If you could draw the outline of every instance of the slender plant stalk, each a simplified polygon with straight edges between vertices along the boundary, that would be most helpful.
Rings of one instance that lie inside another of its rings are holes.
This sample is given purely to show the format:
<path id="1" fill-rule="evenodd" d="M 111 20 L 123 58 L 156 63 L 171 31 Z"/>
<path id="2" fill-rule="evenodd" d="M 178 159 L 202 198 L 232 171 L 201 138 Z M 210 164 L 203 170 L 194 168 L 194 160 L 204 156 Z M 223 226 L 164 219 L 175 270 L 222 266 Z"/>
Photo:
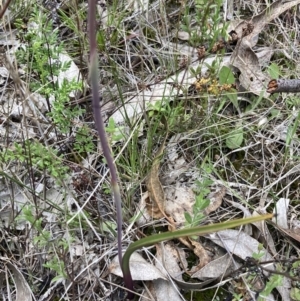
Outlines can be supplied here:
<path id="1" fill-rule="evenodd" d="M 96 31 L 96 0 L 89 0 L 88 17 L 88 25 L 90 45 L 90 77 L 92 89 L 92 103 L 95 122 L 99 137 L 102 145 L 103 153 L 110 171 L 111 177 L 111 183 L 117 215 L 118 256 L 120 265 L 122 265 L 122 220 L 122 216 L 121 199 L 119 186 L 117 180 L 117 172 L 116 168 L 111 152 L 106 135 L 104 123 L 102 117 L 100 104 L 100 100 L 102 97 L 99 93 L 99 87 L 98 82 L 99 78 L 98 73 L 98 59 L 97 54 Z"/>

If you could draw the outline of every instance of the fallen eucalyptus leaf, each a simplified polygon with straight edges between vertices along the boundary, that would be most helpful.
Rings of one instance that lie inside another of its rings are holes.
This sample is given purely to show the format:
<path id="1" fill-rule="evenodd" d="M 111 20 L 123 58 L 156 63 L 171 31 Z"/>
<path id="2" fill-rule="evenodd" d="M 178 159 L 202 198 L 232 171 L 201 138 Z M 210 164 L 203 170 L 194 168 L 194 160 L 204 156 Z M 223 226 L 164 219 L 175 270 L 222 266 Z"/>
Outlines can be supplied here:
<path id="1" fill-rule="evenodd" d="M 145 301 L 153 300 L 158 301 L 172 300 L 173 301 L 181 301 L 183 300 L 179 293 L 177 288 L 172 283 L 172 282 L 160 279 L 158 280 L 154 280 L 151 282 L 147 283 L 147 285 L 149 292 L 150 293 L 146 292 L 143 294 L 142 300 Z"/>
<path id="2" fill-rule="evenodd" d="M 161 271 L 152 264 L 146 261 L 139 253 L 135 252 L 131 255 L 130 262 L 130 269 L 132 273 L 132 276 L 133 280 L 145 281 L 148 280 L 162 279 L 166 280 L 165 274 L 164 276 Z M 123 278 L 123 274 L 120 267 L 119 263 L 118 256 L 115 256 L 109 266 L 109 272 L 116 275 Z"/>
<path id="3" fill-rule="evenodd" d="M 214 233 L 204 236 L 209 239 L 218 245 L 224 248 L 229 252 L 243 259 L 247 257 L 252 257 L 253 253 L 258 252 L 259 248 L 259 242 L 247 234 L 241 231 L 229 229 L 221 231 L 217 232 L 219 233 Z M 265 253 L 263 260 L 272 260 L 272 256 L 264 249 L 261 251 Z"/>
<path id="4" fill-rule="evenodd" d="M 13 264 L 9 262 L 8 262 L 6 258 L 3 259 L 6 261 L 6 264 L 11 272 L 12 272 L 13 280 L 15 284 L 16 290 L 16 297 L 15 301 L 31 301 L 32 299 L 32 294 L 33 294 L 27 282 L 22 274 L 18 268 Z"/>
<path id="5" fill-rule="evenodd" d="M 209 278 L 217 278 L 228 272 L 232 271 L 235 269 L 240 267 L 241 266 L 237 266 L 237 267 L 233 265 L 232 260 L 229 254 L 226 254 L 210 262 L 201 269 L 193 274 L 191 278 L 197 278 L 201 280 L 205 280 Z"/>

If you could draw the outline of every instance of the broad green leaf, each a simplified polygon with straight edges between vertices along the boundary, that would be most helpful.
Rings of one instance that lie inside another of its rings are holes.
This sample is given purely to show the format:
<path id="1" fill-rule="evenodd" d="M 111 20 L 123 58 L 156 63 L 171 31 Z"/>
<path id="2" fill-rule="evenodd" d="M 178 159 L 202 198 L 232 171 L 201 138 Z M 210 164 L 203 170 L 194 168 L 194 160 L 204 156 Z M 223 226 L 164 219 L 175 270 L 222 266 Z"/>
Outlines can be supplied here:
<path id="1" fill-rule="evenodd" d="M 102 224 L 102 228 L 104 232 L 106 232 L 110 233 L 114 236 L 116 236 L 116 230 L 117 226 L 116 223 L 108 221 L 106 221 Z"/>
<path id="2" fill-rule="evenodd" d="M 210 202 L 210 200 L 197 196 L 196 197 L 196 206 L 199 211 L 203 210 L 209 206 Z"/>
<path id="3" fill-rule="evenodd" d="M 191 224 L 192 223 L 192 219 L 191 215 L 187 212 L 184 212 L 185 219 L 188 224 Z"/>
<path id="4" fill-rule="evenodd" d="M 239 112 L 239 107 L 238 102 L 237 93 L 233 92 L 229 93 L 224 94 L 229 98 L 229 99 L 232 103 L 238 112 Z"/>
<path id="5" fill-rule="evenodd" d="M 220 84 L 233 84 L 235 82 L 235 78 L 230 68 L 226 66 L 223 66 L 220 71 L 219 74 L 219 80 Z"/>
<path id="6" fill-rule="evenodd" d="M 230 133 L 229 134 L 226 140 L 226 146 L 230 149 L 234 149 L 238 148 L 242 145 L 243 139 L 243 129 L 241 128 L 237 128 L 239 129 L 235 129 Z"/>
<path id="7" fill-rule="evenodd" d="M 293 288 L 292 288 L 290 292 L 290 296 L 293 300 L 300 301 L 300 289 L 295 287 Z"/>
<path id="8" fill-rule="evenodd" d="M 266 299 L 262 297 L 267 297 L 271 294 L 272 290 L 278 286 L 281 286 L 282 284 L 283 279 L 283 275 L 273 274 L 269 279 L 264 289 L 260 294 L 260 296 L 258 299 L 258 301 L 262 301 Z"/>
<path id="9" fill-rule="evenodd" d="M 271 78 L 274 79 L 278 79 L 281 74 L 280 71 L 279 67 L 276 63 L 272 63 L 268 68 L 267 71 Z"/>

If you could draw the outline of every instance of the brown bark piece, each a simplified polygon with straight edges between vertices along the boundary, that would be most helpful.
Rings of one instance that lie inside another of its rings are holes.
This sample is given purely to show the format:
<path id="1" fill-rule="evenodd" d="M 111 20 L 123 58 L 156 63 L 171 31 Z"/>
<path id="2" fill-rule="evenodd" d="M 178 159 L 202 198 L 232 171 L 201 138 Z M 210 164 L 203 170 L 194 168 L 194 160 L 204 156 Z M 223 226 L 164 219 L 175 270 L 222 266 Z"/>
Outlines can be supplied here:
<path id="1" fill-rule="evenodd" d="M 211 259 L 204 247 L 197 241 L 195 241 L 189 238 L 187 238 L 192 246 L 193 246 L 193 251 L 195 255 L 199 258 L 199 263 L 196 267 L 195 266 L 191 272 L 194 273 L 203 267 L 211 261 Z"/>
<path id="2" fill-rule="evenodd" d="M 169 221 L 171 225 L 171 230 L 175 230 L 175 224 L 174 220 L 165 213 L 165 198 L 164 191 L 161 184 L 159 177 L 159 171 L 161 155 L 163 154 L 167 137 L 167 134 L 162 144 L 156 154 L 154 158 L 150 173 L 146 180 L 146 185 L 149 195 L 149 202 L 146 201 L 146 208 L 148 212 L 152 217 L 157 219 L 165 217 Z"/>
<path id="3" fill-rule="evenodd" d="M 146 208 L 148 212 L 153 218 L 157 219 L 165 217 L 167 218 L 164 210 L 165 202 L 164 203 L 165 198 L 163 189 L 158 176 L 159 172 L 159 162 L 154 161 L 149 175 L 146 181 L 146 185 L 149 195 L 150 200 L 146 203 Z"/>

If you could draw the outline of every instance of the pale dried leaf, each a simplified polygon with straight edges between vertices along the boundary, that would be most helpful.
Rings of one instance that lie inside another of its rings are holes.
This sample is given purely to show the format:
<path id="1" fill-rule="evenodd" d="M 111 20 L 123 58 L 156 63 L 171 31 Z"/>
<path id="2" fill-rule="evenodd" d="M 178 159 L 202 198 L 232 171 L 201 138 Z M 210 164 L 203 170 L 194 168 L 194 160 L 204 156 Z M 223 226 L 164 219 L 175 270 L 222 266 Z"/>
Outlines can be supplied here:
<path id="1" fill-rule="evenodd" d="M 2 66 L 0 68 L 0 77 L 7 78 L 9 77 L 9 72 L 6 67 Z"/>
<path id="2" fill-rule="evenodd" d="M 260 95 L 262 91 L 266 90 L 266 86 L 270 80 L 270 78 L 262 73 L 261 68 L 259 64 L 259 61 L 255 53 L 250 47 L 249 42 L 248 44 L 244 37 L 238 44 L 235 49 L 232 55 L 231 59 L 231 63 L 234 67 L 238 68 L 241 72 L 239 79 L 242 86 L 246 89 L 257 95 Z"/>
<path id="3" fill-rule="evenodd" d="M 264 67 L 268 65 L 269 65 L 270 60 L 273 54 L 274 54 L 274 50 L 272 48 L 268 47 L 264 47 L 257 50 L 256 51 L 256 55 L 258 59 L 259 63 L 259 66 Z"/>
<path id="4" fill-rule="evenodd" d="M 288 219 L 287 221 L 288 213 L 288 209 L 290 200 L 286 198 L 281 198 L 275 203 L 275 207 L 273 211 L 274 214 L 278 214 L 271 220 L 275 223 L 280 227 L 284 229 L 288 229 Z"/>
<path id="5" fill-rule="evenodd" d="M 190 34 L 188 32 L 182 31 L 178 31 L 177 35 L 176 36 L 177 38 L 184 41 L 188 41 L 190 38 Z"/>
<path id="6" fill-rule="evenodd" d="M 169 242 L 164 245 L 160 244 L 156 245 L 156 258 L 158 262 L 155 263 L 156 267 L 163 272 L 164 272 L 164 268 L 166 270 L 171 277 L 176 279 L 182 281 L 182 271 L 179 265 L 181 262 L 181 258 L 179 258 L 179 254 L 178 251 L 172 242 Z"/>
<path id="7" fill-rule="evenodd" d="M 292 219 L 290 228 L 296 233 L 299 235 L 300 235 L 300 221 L 297 219 Z"/>
<path id="8" fill-rule="evenodd" d="M 135 280 L 145 280 L 145 281 L 149 280 L 162 279 L 166 280 L 166 278 L 164 274 L 152 264 L 147 262 L 139 253 L 135 252 L 131 255 L 130 260 L 130 270 L 132 275 L 132 279 Z M 123 274 L 119 264 L 119 261 L 118 256 L 115 256 L 112 261 L 108 268 L 110 273 L 112 273 L 120 277 L 123 277 Z"/>
<path id="9" fill-rule="evenodd" d="M 184 212 L 192 213 L 192 208 L 195 201 L 195 195 L 193 191 L 190 187 L 182 186 L 178 186 L 176 187 L 169 187 L 165 188 L 165 199 L 166 197 L 165 207 L 166 213 L 170 216 L 172 216 L 176 223 L 178 227 L 183 225 L 185 221 Z"/>
<path id="10" fill-rule="evenodd" d="M 177 289 L 172 282 L 159 279 L 160 280 L 155 280 L 146 284 L 148 289 L 143 295 L 142 299 L 140 300 L 147 301 L 151 300 L 160 301 L 164 301 L 168 300 L 177 301 L 184 301 L 185 299 L 181 297 Z"/>
<path id="11" fill-rule="evenodd" d="M 206 237 L 218 245 L 224 248 L 229 252 L 243 259 L 247 257 L 251 257 L 254 252 L 258 253 L 259 242 L 258 241 L 242 231 L 229 229 L 227 230 L 219 231 L 219 232 L 207 235 Z M 267 252 L 268 251 L 264 249 L 261 251 L 265 253 L 263 260 L 272 260 L 272 256 Z"/>
<path id="12" fill-rule="evenodd" d="M 188 170 L 189 167 L 188 164 L 183 156 L 173 160 L 173 162 L 168 163 L 168 171 L 164 176 L 162 182 L 166 185 L 174 184 L 179 177 Z"/>
<path id="13" fill-rule="evenodd" d="M 18 185 L 14 185 L 9 189 L 0 192 L 0 204 L 1 208 L 0 213 L 0 224 L 6 226 L 4 227 L 9 227 L 9 224 L 13 221 L 14 215 L 21 210 L 23 206 L 29 202 L 28 198 L 24 192 L 24 190 L 20 189 Z M 23 230 L 26 226 L 26 221 L 25 221 L 21 219 L 14 220 L 16 224 L 16 229 L 19 230 Z M 14 208 L 13 209 L 11 205 L 12 203 L 14 204 Z M 13 203 L 12 200 L 12 196 L 13 198 Z"/>
<path id="14" fill-rule="evenodd" d="M 276 256 L 277 254 L 277 250 L 276 250 L 274 241 L 272 236 L 265 222 L 255 222 L 257 223 L 253 223 L 257 228 L 259 231 L 259 237 L 261 242 L 265 245 L 267 245 L 269 250 L 272 255 Z M 257 216 L 258 214 L 255 210 L 253 213 L 253 216 Z"/>
<path id="15" fill-rule="evenodd" d="M 253 252 L 257 253 L 259 252 L 258 248 L 259 242 L 247 234 L 241 231 L 233 230 L 227 229 L 229 230 L 220 231 L 217 233 L 210 234 L 205 237 L 211 240 L 218 245 L 224 248 L 229 252 L 243 259 L 247 257 L 252 257 Z M 290 300 L 288 296 L 289 292 L 288 286 L 281 286 L 276 288 L 281 295 L 288 299 L 282 299 L 284 300 Z M 260 251 L 265 255 L 260 259 L 263 261 L 270 261 L 274 258 L 270 254 L 265 248 Z M 268 269 L 273 270 L 276 268 L 275 265 L 268 265 Z M 284 278 L 285 283 L 289 283 L 289 279 L 285 277 Z"/>
<path id="16" fill-rule="evenodd" d="M 225 254 L 225 255 L 213 260 L 192 275 L 192 278 L 197 278 L 201 280 L 205 280 L 209 278 L 217 278 L 223 275 L 228 272 L 230 272 L 240 267 L 239 266 L 239 265 L 236 266 L 233 264 L 231 256 L 229 254 Z"/>
<path id="17" fill-rule="evenodd" d="M 140 201 L 137 205 L 136 216 L 138 216 L 138 218 L 136 221 L 136 222 L 139 227 L 144 226 L 148 222 L 152 220 L 152 218 L 151 216 L 146 209 L 146 199 L 147 201 L 149 197 L 149 193 L 147 192 L 145 192 L 140 199 Z"/>
<path id="18" fill-rule="evenodd" d="M 146 209 L 149 215 L 154 219 L 159 219 L 165 217 L 166 217 L 165 210 L 165 202 L 164 191 L 158 177 L 150 177 L 152 176 L 148 177 L 147 186 L 149 197 L 146 201 Z"/>
<path id="19" fill-rule="evenodd" d="M 273 224 L 277 229 L 289 237 L 290 237 L 299 242 L 300 242 L 300 234 L 299 225 L 297 225 L 300 222 L 298 221 L 293 221 L 292 223 L 294 226 L 296 222 L 297 227 L 296 225 L 295 229 L 294 227 L 291 229 L 285 229 L 278 226 L 277 225 L 276 223 Z"/>
<path id="20" fill-rule="evenodd" d="M 136 92 L 134 98 L 130 97 L 130 102 L 124 101 L 125 105 L 117 110 L 112 116 L 113 120 L 118 124 L 123 124 L 127 118 L 133 121 L 138 120 L 141 114 L 145 111 L 145 107 L 148 108 L 150 104 L 154 105 L 157 101 L 161 102 L 163 98 L 170 99 L 178 95 L 178 91 L 171 85 L 167 83 L 160 83 L 151 88 L 151 90 L 148 89 Z"/>
<path id="21" fill-rule="evenodd" d="M 191 273 L 193 273 L 197 271 L 206 265 L 210 262 L 211 258 L 208 254 L 204 247 L 202 246 L 200 242 L 194 240 L 189 238 L 186 238 L 193 247 L 193 251 L 196 256 L 198 257 L 199 261 L 198 265 L 193 267 L 191 270 Z"/>
<path id="22" fill-rule="evenodd" d="M 22 274 L 16 266 L 11 263 L 7 261 L 6 263 L 10 271 L 12 272 L 13 276 L 13 280 L 15 284 L 16 290 L 16 297 L 15 301 L 31 301 L 32 299 L 32 292 L 27 282 Z"/>

